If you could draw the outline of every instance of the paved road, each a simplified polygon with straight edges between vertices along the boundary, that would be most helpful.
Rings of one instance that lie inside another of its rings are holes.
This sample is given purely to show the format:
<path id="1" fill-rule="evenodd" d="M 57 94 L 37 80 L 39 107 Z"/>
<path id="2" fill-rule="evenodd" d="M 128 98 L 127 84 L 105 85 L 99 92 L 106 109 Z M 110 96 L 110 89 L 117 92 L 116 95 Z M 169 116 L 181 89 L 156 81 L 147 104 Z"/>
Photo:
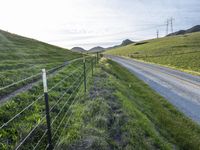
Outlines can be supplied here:
<path id="1" fill-rule="evenodd" d="M 191 75 L 183 72 L 171 69 L 157 65 L 145 63 L 130 59 L 114 56 L 107 56 L 110 58 L 116 62 L 117 62 L 128 69 L 138 77 L 146 83 L 158 93 L 164 97 L 181 111 L 194 120 L 199 123 L 200 123 L 200 77 Z"/>

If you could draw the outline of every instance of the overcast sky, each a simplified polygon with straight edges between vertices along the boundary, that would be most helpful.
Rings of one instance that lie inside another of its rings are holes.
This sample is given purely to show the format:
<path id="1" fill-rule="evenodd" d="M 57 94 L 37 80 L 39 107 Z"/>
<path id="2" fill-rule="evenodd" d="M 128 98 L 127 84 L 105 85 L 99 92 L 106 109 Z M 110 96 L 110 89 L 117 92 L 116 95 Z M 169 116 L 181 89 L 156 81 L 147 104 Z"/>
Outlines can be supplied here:
<path id="1" fill-rule="evenodd" d="M 184 29 L 200 24 L 200 0 L 0 0 L 0 29 L 19 34 L 25 36 L 33 38 L 63 47 L 70 48 L 76 46 L 80 46 L 88 49 L 95 46 L 102 46 L 106 47 L 118 44 L 123 40 L 128 38 L 135 41 L 156 37 L 156 30 L 158 29 L 161 37 L 166 34 L 166 26 L 165 26 L 167 18 L 173 17 L 175 19 L 174 24 L 174 30 Z"/>

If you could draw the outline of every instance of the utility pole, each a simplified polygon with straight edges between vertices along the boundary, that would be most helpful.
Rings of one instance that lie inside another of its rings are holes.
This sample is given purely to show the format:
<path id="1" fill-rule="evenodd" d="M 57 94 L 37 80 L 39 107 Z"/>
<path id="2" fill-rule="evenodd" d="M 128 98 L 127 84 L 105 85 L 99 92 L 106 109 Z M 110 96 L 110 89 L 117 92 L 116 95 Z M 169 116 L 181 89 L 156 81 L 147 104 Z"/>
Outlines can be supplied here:
<path id="1" fill-rule="evenodd" d="M 168 35 L 168 31 L 169 23 L 169 19 L 167 19 L 166 28 L 166 35 Z"/>
<path id="2" fill-rule="evenodd" d="M 170 18 L 171 28 L 171 33 L 173 33 L 173 24 L 174 18 L 172 17 Z"/>
<path id="3" fill-rule="evenodd" d="M 157 30 L 157 38 L 159 38 L 159 30 Z"/>

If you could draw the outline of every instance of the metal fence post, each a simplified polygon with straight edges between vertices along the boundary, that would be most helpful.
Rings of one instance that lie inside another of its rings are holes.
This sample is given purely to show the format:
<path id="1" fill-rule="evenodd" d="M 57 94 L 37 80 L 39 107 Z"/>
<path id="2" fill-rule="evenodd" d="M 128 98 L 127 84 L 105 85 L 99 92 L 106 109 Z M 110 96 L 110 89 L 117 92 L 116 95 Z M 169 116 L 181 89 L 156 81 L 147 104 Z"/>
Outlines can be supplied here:
<path id="1" fill-rule="evenodd" d="M 42 69 L 42 76 L 43 82 L 44 92 L 45 102 L 46 116 L 47 128 L 48 144 L 48 150 L 52 150 L 53 148 L 52 141 L 51 128 L 49 109 L 48 95 L 47 82 L 46 72 L 45 69 Z"/>
<path id="2" fill-rule="evenodd" d="M 92 63 L 91 61 L 92 65 L 91 63 L 92 67 L 92 77 L 93 75 L 93 59 L 92 57 Z"/>
<path id="3" fill-rule="evenodd" d="M 98 62 L 98 58 L 99 60 L 98 55 L 98 51 L 97 54 L 97 64 Z"/>
<path id="4" fill-rule="evenodd" d="M 84 73 L 84 93 L 86 93 L 86 62 L 84 57 L 83 61 L 83 65 Z"/>

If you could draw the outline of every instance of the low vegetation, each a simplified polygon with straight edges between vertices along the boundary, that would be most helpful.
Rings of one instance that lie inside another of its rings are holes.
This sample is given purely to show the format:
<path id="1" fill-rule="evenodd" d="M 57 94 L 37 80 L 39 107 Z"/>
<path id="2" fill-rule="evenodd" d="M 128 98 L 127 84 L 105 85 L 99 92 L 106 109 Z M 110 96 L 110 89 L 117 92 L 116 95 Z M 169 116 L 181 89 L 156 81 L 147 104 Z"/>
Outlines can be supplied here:
<path id="1" fill-rule="evenodd" d="M 184 35 L 172 36 L 156 39 L 149 40 L 134 44 L 122 47 L 109 50 L 104 53 L 109 54 L 123 56 L 130 57 L 136 59 L 168 66 L 193 73 L 199 74 L 200 72 L 200 65 L 199 61 L 200 57 L 200 32 L 195 32 L 197 33 L 186 34 Z"/>
<path id="2" fill-rule="evenodd" d="M 35 101 L 35 103 L 30 107 L 10 122 L 4 127 L 0 131 L 0 149 L 4 150 L 10 149 L 14 149 L 28 134 L 39 122 L 40 124 L 27 140 L 24 143 L 21 148 L 24 149 L 32 149 L 37 143 L 43 134 L 46 128 L 46 124 L 44 116 L 45 116 L 45 105 L 44 100 L 43 93 L 43 89 L 42 82 L 40 82 L 29 90 L 20 94 L 19 94 L 4 104 L 0 106 L 0 127 L 6 122 L 19 113 L 25 108 Z M 60 114 L 52 125 L 52 133 L 54 133 L 65 113 L 74 98 L 78 90 L 80 89 L 75 87 L 81 86 L 83 82 L 83 71 L 82 62 L 79 61 L 72 64 L 59 71 L 56 75 L 49 77 L 48 80 L 49 91 L 49 96 L 50 108 L 53 108 L 50 114 L 51 114 L 52 122 L 66 102 L 68 102 L 63 109 Z M 40 144 L 38 148 L 40 149 L 44 149 L 46 145 L 46 134 L 45 137 Z M 66 76 L 70 75 L 74 70 L 78 70 L 72 74 L 74 75 L 63 80 Z M 53 140 L 56 141 L 57 138 L 57 133 Z M 58 133 L 62 132 L 58 129 Z M 64 80 L 61 82 L 59 81 Z M 37 98 L 42 97 L 39 99 Z"/>
<path id="3" fill-rule="evenodd" d="M 72 117 L 67 129 L 64 133 L 58 145 L 57 149 L 77 149 L 122 149 L 195 149 L 199 149 L 200 145 L 200 126 L 195 123 L 186 117 L 162 97 L 157 94 L 144 83 L 134 76 L 127 70 L 110 60 L 102 59 L 98 69 L 95 71 L 95 75 L 89 82 L 89 94 L 80 100 L 73 108 L 72 113 Z"/>

